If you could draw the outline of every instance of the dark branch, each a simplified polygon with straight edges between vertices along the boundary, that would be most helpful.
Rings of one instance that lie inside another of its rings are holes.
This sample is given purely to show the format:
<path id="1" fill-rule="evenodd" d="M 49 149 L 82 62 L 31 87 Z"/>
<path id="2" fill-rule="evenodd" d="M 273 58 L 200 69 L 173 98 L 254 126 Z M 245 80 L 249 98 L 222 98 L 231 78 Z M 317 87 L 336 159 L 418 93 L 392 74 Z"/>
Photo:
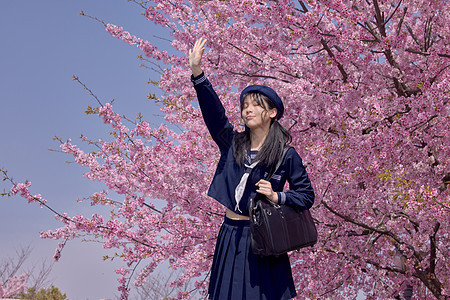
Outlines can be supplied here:
<path id="1" fill-rule="evenodd" d="M 336 60 L 334 55 L 327 43 L 322 37 L 321 42 L 321 43 L 328 54 L 334 61 L 336 61 L 338 68 L 343 78 L 343 82 L 346 83 L 347 83 L 348 75 L 345 70 L 341 63 Z"/>
<path id="2" fill-rule="evenodd" d="M 397 5 L 392 14 L 384 21 L 384 25 L 386 25 L 395 14 L 398 9 L 400 6 L 402 2 L 402 0 L 400 0 Z"/>
<path id="3" fill-rule="evenodd" d="M 277 80 L 287 83 L 291 83 L 289 81 L 281 79 L 278 78 L 273 76 L 267 75 L 249 74 L 237 72 L 229 70 L 227 71 L 230 73 L 236 75 L 244 76 L 254 78 L 265 78 Z"/>
<path id="4" fill-rule="evenodd" d="M 440 227 L 440 223 L 438 221 L 435 226 L 433 231 L 433 235 L 430 236 L 430 264 L 429 271 L 432 275 L 433 274 L 435 273 L 436 259 L 436 235 Z"/>

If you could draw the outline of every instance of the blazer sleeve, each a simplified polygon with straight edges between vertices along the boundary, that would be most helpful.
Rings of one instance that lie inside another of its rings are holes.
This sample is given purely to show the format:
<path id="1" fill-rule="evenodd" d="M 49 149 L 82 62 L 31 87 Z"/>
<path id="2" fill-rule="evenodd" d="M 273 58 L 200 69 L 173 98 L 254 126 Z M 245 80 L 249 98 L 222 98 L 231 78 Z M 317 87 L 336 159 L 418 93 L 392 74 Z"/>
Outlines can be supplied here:
<path id="1" fill-rule="evenodd" d="M 209 81 L 203 72 L 198 77 L 191 76 L 191 80 L 193 83 L 196 91 L 199 104 L 205 123 L 213 139 L 221 151 L 228 149 L 231 145 L 234 134 L 233 127 L 226 116 L 224 107 Z"/>
<path id="2" fill-rule="evenodd" d="M 289 184 L 289 190 L 285 192 L 278 192 L 279 203 L 301 208 L 302 209 L 308 209 L 312 207 L 315 197 L 314 191 L 301 158 L 295 149 L 291 148 L 286 155 L 285 162 L 286 178 Z"/>

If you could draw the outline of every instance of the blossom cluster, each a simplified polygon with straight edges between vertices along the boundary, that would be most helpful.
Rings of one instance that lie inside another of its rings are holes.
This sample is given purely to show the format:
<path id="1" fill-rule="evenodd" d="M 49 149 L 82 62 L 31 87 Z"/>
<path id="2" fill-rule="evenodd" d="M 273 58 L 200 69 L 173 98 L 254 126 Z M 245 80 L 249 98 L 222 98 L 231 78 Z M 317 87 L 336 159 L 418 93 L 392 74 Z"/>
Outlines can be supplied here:
<path id="1" fill-rule="evenodd" d="M 27 287 L 26 282 L 29 275 L 28 273 L 24 273 L 19 276 L 15 276 L 11 277 L 5 282 L 4 283 L 0 282 L 0 297 L 3 298 L 12 297 L 26 290 Z"/>
<path id="2" fill-rule="evenodd" d="M 318 198 L 312 210 L 319 232 L 319 243 L 313 248 L 290 253 L 295 283 L 303 298 L 353 298 L 362 289 L 371 298 L 395 298 L 407 284 L 413 285 L 416 299 L 432 294 L 436 298 L 450 297 L 449 227 L 450 211 L 449 188 L 450 134 L 449 127 L 450 45 L 448 1 L 405 0 L 399 1 L 328 0 L 324 1 L 261 1 L 147 1 L 146 17 L 153 23 L 172 28 L 172 47 L 184 54 L 199 36 L 208 39 L 202 67 L 222 100 L 230 121 L 237 129 L 241 128 L 237 91 L 250 84 L 264 84 L 273 87 L 283 99 L 286 109 L 281 123 L 292 132 L 294 146 L 302 156 Z M 111 35 L 140 48 L 149 58 L 171 65 L 161 76 L 158 86 L 163 92 L 160 102 L 167 122 L 175 126 L 163 125 L 153 128 L 144 120 L 128 128 L 109 103 L 99 109 L 99 116 L 114 129 L 113 140 L 96 140 L 97 152 L 88 152 L 69 142 L 61 144 L 61 149 L 74 157 L 75 162 L 89 169 L 84 177 L 104 182 L 107 190 L 92 194 L 90 204 L 112 206 L 110 216 L 59 216 L 64 227 L 41 234 L 47 238 L 70 240 L 82 233 L 104 238 L 104 247 L 120 249 L 122 259 L 129 269 L 141 261 L 147 263 L 136 280 L 139 285 L 163 261 L 186 272 L 172 284 L 181 285 L 191 278 L 198 278 L 196 287 L 205 293 L 214 246 L 224 209 L 206 194 L 220 154 L 205 128 L 190 79 L 190 72 L 185 56 L 172 55 L 110 23 L 106 29 Z M 118 270 L 121 292 L 128 297 L 127 268 Z M 27 197 L 29 185 L 18 184 L 12 190 Z M 107 189 L 123 197 L 120 201 L 109 198 Z M 179 297 L 188 298 L 190 293 L 181 293 Z"/>

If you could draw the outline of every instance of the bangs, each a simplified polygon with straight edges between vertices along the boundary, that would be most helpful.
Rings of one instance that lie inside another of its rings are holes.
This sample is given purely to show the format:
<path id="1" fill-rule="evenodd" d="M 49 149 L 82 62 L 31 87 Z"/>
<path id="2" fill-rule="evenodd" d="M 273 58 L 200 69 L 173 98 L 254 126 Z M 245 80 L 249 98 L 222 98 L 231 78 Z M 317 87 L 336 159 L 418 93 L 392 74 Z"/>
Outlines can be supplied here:
<path id="1" fill-rule="evenodd" d="M 252 101 L 256 101 L 258 105 L 260 105 L 266 112 L 268 109 L 266 106 L 266 102 L 268 105 L 270 110 L 271 109 L 275 107 L 273 103 L 270 98 L 269 98 L 263 94 L 259 93 L 251 92 L 252 93 L 247 93 L 242 96 L 243 101 L 240 104 L 241 113 L 244 107 L 244 103 L 247 98 L 247 97 L 251 97 Z"/>

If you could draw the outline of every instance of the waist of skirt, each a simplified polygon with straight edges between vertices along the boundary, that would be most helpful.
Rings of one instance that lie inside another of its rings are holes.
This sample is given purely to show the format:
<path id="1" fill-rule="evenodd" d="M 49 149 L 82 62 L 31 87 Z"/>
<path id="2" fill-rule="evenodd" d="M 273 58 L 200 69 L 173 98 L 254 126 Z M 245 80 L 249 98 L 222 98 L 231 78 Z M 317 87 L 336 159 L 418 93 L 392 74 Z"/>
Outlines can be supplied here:
<path id="1" fill-rule="evenodd" d="M 225 215 L 223 224 L 226 224 L 231 226 L 242 227 L 249 227 L 250 225 L 250 220 L 237 220 L 231 219 L 226 216 Z"/>

